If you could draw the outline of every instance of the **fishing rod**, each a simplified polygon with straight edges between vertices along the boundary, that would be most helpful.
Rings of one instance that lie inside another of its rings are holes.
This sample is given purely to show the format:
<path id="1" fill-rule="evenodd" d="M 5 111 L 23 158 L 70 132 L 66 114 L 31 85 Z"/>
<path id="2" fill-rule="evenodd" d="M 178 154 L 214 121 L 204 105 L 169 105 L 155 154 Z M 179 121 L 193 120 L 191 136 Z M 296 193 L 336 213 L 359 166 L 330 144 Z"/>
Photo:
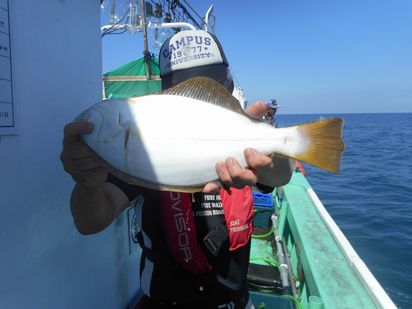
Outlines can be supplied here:
<path id="1" fill-rule="evenodd" d="M 274 240 L 276 247 L 276 252 L 273 253 L 278 257 L 279 265 L 278 269 L 280 273 L 282 286 L 282 292 L 285 294 L 291 294 L 291 287 L 289 281 L 289 275 L 287 269 L 288 267 L 284 252 L 283 253 L 283 248 L 280 241 L 280 237 L 277 234 L 277 216 L 273 213 L 271 217 L 273 232 L 274 230 Z"/>

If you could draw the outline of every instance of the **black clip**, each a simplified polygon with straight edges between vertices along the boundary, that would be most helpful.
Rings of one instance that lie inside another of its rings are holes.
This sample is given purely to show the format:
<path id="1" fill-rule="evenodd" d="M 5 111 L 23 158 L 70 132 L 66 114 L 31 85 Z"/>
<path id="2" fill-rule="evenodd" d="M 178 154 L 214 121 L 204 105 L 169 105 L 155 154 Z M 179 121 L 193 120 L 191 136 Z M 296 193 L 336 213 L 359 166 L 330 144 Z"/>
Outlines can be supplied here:
<path id="1" fill-rule="evenodd" d="M 206 247 L 214 257 L 216 257 L 229 235 L 226 226 L 223 224 L 218 224 L 217 226 L 204 237 L 203 241 Z"/>

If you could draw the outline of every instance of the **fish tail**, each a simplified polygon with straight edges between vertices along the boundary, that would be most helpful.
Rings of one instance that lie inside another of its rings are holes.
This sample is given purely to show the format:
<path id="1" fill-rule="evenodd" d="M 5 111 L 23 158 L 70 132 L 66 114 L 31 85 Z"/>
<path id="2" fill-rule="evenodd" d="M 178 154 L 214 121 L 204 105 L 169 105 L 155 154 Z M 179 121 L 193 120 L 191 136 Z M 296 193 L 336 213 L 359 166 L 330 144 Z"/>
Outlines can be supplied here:
<path id="1" fill-rule="evenodd" d="M 342 138 L 343 119 L 338 118 L 332 118 L 311 122 L 297 126 L 298 129 L 309 141 L 307 149 L 295 155 L 294 158 L 333 173 L 338 173 L 342 153 L 345 147 Z"/>

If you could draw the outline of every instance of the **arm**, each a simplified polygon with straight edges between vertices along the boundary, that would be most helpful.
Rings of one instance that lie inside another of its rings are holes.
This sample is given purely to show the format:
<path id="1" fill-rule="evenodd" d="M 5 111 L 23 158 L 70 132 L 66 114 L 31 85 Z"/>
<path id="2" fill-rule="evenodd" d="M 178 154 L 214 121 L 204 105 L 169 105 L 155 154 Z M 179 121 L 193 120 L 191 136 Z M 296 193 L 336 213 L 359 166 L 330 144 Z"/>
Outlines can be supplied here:
<path id="1" fill-rule="evenodd" d="M 111 224 L 116 217 L 128 206 L 129 201 L 126 195 L 118 188 L 114 184 L 106 183 L 96 187 L 87 187 L 77 182 L 72 193 L 70 206 L 75 226 L 81 234 L 91 234 L 96 233 L 104 229 Z"/>
<path id="2" fill-rule="evenodd" d="M 66 172 L 70 174 L 76 183 L 71 196 L 71 210 L 75 225 L 79 232 L 83 234 L 90 234 L 99 232 L 111 224 L 118 214 L 128 206 L 129 201 L 127 196 L 118 188 L 114 185 L 106 182 L 108 172 L 105 164 L 84 144 L 79 135 L 90 133 L 93 129 L 90 123 L 82 123 L 74 122 L 67 125 L 64 130 L 63 150 L 60 157 Z"/>

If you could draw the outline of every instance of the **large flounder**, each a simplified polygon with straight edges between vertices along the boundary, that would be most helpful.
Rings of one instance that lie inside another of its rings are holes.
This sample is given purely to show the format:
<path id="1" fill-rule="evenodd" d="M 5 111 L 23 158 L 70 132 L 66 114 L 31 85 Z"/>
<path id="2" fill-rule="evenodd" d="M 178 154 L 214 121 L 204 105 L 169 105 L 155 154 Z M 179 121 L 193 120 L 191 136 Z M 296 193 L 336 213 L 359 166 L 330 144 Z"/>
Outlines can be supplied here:
<path id="1" fill-rule="evenodd" d="M 331 172 L 338 172 L 340 159 L 344 146 L 342 139 L 342 118 L 325 119 L 287 128 L 277 128 L 252 118 L 245 113 L 238 102 L 224 87 L 212 80 L 204 77 L 195 77 L 172 88 L 155 94 L 125 99 L 112 99 L 97 103 L 79 115 L 76 121 L 90 121 L 94 126 L 93 133 L 83 136 L 84 142 L 112 167 L 112 172 L 124 180 L 150 188 L 162 190 L 193 192 L 201 190 L 206 183 L 217 179 L 215 164 L 230 156 L 236 158 L 243 166 L 247 165 L 244 158 L 244 148 L 251 147 L 264 154 L 276 153 L 309 163 Z"/>

